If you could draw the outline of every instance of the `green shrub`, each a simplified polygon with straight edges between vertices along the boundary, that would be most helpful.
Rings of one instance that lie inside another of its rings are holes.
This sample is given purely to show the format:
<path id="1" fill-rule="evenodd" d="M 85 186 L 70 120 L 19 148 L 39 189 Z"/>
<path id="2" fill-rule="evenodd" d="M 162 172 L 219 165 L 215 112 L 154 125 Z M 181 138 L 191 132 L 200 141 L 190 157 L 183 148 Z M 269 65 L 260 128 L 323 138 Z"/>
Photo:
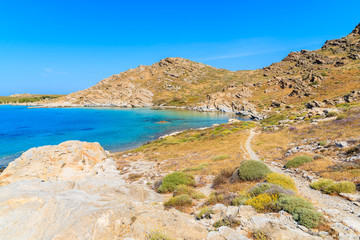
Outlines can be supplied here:
<path id="1" fill-rule="evenodd" d="M 171 238 L 170 238 L 163 232 L 159 230 L 154 230 L 152 231 L 146 235 L 145 239 L 148 240 L 171 240 Z"/>
<path id="2" fill-rule="evenodd" d="M 287 119 L 287 116 L 286 115 L 276 114 L 271 116 L 267 118 L 266 118 L 261 121 L 261 124 L 266 125 L 276 125 L 279 121 Z"/>
<path id="3" fill-rule="evenodd" d="M 264 193 L 271 188 L 272 184 L 266 183 L 261 183 L 259 184 L 258 184 L 254 187 L 249 190 L 249 194 L 252 196 L 257 196 Z"/>
<path id="4" fill-rule="evenodd" d="M 295 222 L 296 220 L 299 224 L 304 226 L 308 228 L 315 228 L 319 226 L 322 222 L 323 218 L 323 215 L 315 210 L 306 208 L 299 208 L 295 210 L 295 212 L 291 215 L 293 215 Z"/>
<path id="5" fill-rule="evenodd" d="M 246 201 L 245 204 L 245 205 L 249 205 L 253 207 L 256 211 L 261 212 L 277 211 L 277 207 L 278 195 L 262 194 L 259 195 Z"/>
<path id="6" fill-rule="evenodd" d="M 195 185 L 194 177 L 193 175 L 181 172 L 174 172 L 170 174 L 169 174 L 163 178 L 162 183 L 158 190 L 159 192 L 164 193 L 169 192 L 173 192 L 175 189 L 176 191 L 177 186 L 182 185 L 187 185 L 187 186 L 191 185 Z"/>
<path id="7" fill-rule="evenodd" d="M 199 220 L 204 218 L 209 219 L 211 218 L 211 214 L 215 213 L 213 212 L 214 211 L 209 208 L 209 207 L 205 207 L 201 209 L 200 209 L 199 213 L 196 214 L 196 219 L 198 219 Z"/>
<path id="8" fill-rule="evenodd" d="M 187 194 L 183 194 L 175 197 L 173 197 L 168 201 L 164 203 L 164 206 L 169 207 L 173 207 L 189 205 L 192 203 L 191 197 Z"/>
<path id="9" fill-rule="evenodd" d="M 312 203 L 300 197 L 284 195 L 279 196 L 278 204 L 277 202 L 278 207 L 284 210 L 293 215 L 294 219 L 295 220 L 300 224 L 306 227 L 310 228 L 314 228 L 318 226 L 322 221 L 323 217 L 321 213 L 317 212 L 317 211 L 312 204 Z"/>
<path id="10" fill-rule="evenodd" d="M 256 180 L 264 178 L 267 174 L 271 173 L 271 171 L 268 167 L 268 166 L 263 163 L 259 161 L 253 160 L 247 160 L 242 162 L 238 170 L 238 174 L 240 179 L 249 181 Z"/>
<path id="11" fill-rule="evenodd" d="M 233 199 L 233 200 L 231 204 L 231 205 L 236 206 L 244 205 L 246 201 L 247 201 L 251 198 L 250 195 L 246 194 L 247 195 L 241 195 Z"/>
<path id="12" fill-rule="evenodd" d="M 340 182 L 336 182 L 328 186 L 323 190 L 325 192 L 323 193 L 331 194 L 348 193 L 354 193 L 356 190 L 356 186 L 353 182 L 347 181 L 342 181 Z"/>
<path id="13" fill-rule="evenodd" d="M 319 144 L 321 146 L 326 146 L 328 144 L 327 141 L 320 141 Z"/>
<path id="14" fill-rule="evenodd" d="M 336 119 L 337 120 L 341 120 L 346 118 L 347 116 L 344 114 L 339 114 Z"/>
<path id="15" fill-rule="evenodd" d="M 266 193 L 267 194 L 274 195 L 279 194 L 294 195 L 294 193 L 293 191 L 289 189 L 285 189 L 278 185 L 277 185 L 270 183 L 259 183 L 254 187 L 249 190 L 249 195 L 253 197 Z"/>
<path id="16" fill-rule="evenodd" d="M 227 219 L 223 219 L 219 220 L 213 224 L 213 227 L 218 228 L 222 227 L 220 226 L 225 226 L 229 227 L 231 226 L 231 222 Z"/>
<path id="17" fill-rule="evenodd" d="M 337 112 L 328 112 L 327 114 L 326 112 L 326 117 L 334 117 L 338 115 Z"/>
<path id="18" fill-rule="evenodd" d="M 294 180 L 290 177 L 282 174 L 276 173 L 270 173 L 266 175 L 266 182 L 278 185 L 285 189 L 290 189 L 296 191 L 296 188 Z"/>
<path id="19" fill-rule="evenodd" d="M 212 192 L 209 196 L 209 197 L 206 203 L 212 205 L 218 203 L 222 203 L 224 200 L 224 195 L 217 192 Z"/>
<path id="20" fill-rule="evenodd" d="M 211 159 L 214 161 L 219 161 L 230 158 L 230 155 L 219 155 L 214 157 Z"/>
<path id="21" fill-rule="evenodd" d="M 334 181 L 330 179 L 318 179 L 320 180 L 313 181 L 310 185 L 310 187 L 314 189 L 323 191 L 326 188 L 334 183 Z"/>
<path id="22" fill-rule="evenodd" d="M 305 163 L 307 163 L 313 161 L 313 158 L 309 156 L 297 156 L 290 160 L 285 164 L 285 168 L 295 168 Z"/>
<path id="23" fill-rule="evenodd" d="M 312 204 L 312 203 L 300 197 L 294 196 L 284 195 L 280 195 L 278 202 L 278 206 L 282 209 L 291 214 L 295 212 L 296 209 L 301 208 L 306 208 L 315 210 L 315 209 Z"/>

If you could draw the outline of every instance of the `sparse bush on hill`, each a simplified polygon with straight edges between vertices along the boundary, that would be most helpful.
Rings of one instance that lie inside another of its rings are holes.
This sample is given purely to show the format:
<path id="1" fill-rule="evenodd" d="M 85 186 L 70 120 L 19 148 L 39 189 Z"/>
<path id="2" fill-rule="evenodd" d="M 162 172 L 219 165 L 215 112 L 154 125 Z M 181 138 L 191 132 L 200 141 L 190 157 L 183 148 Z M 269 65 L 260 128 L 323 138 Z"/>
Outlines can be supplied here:
<path id="1" fill-rule="evenodd" d="M 213 157 L 212 160 L 215 161 L 219 161 L 224 160 L 230 158 L 230 155 L 220 155 Z"/>
<path id="2" fill-rule="evenodd" d="M 233 174 L 235 170 L 234 168 L 225 168 L 227 169 L 222 169 L 218 175 L 214 178 L 213 182 L 212 187 L 216 188 L 217 187 L 228 182 L 230 178 Z"/>
<path id="3" fill-rule="evenodd" d="M 195 185 L 194 176 L 191 174 L 180 172 L 174 172 L 170 174 L 169 174 L 163 178 L 162 183 L 158 190 L 161 193 L 172 192 L 176 190 L 177 186 L 182 185 L 192 186 Z"/>
<path id="4" fill-rule="evenodd" d="M 173 197 L 168 201 L 164 203 L 164 206 L 169 207 L 175 207 L 189 205 L 193 202 L 192 201 L 191 197 L 187 194 L 183 194 L 178 196 Z"/>
<path id="5" fill-rule="evenodd" d="M 245 195 L 241 195 L 233 199 L 232 203 L 231 204 L 231 205 L 236 206 L 244 205 L 246 201 L 248 201 L 251 197 L 250 195 L 246 194 Z"/>
<path id="6" fill-rule="evenodd" d="M 277 206 L 278 196 L 277 194 L 273 195 L 268 194 L 264 193 L 266 194 L 261 194 L 255 197 L 250 199 L 245 202 L 245 205 L 249 205 L 253 207 L 257 212 L 266 212 L 277 211 Z"/>
<path id="7" fill-rule="evenodd" d="M 290 195 L 294 195 L 294 192 L 291 190 L 282 188 L 281 186 L 270 183 L 260 183 L 256 185 L 256 186 L 249 190 L 249 194 L 252 196 L 255 196 L 266 193 L 267 194 L 273 195 L 282 193 L 283 194 Z"/>
<path id="8" fill-rule="evenodd" d="M 285 164 L 285 168 L 295 168 L 302 165 L 302 164 L 307 163 L 313 161 L 313 158 L 309 156 L 297 156 L 290 160 Z"/>
<path id="9" fill-rule="evenodd" d="M 145 239 L 148 240 L 172 240 L 171 238 L 166 235 L 163 231 L 158 230 L 154 230 L 152 231 L 145 236 Z"/>
<path id="10" fill-rule="evenodd" d="M 313 181 L 310 185 L 310 187 L 314 189 L 323 191 L 326 188 L 334 183 L 334 181 L 330 179 L 318 179 L 320 180 Z"/>
<path id="11" fill-rule="evenodd" d="M 342 181 L 340 182 L 336 182 L 328 186 L 323 190 L 325 192 L 323 193 L 331 194 L 348 193 L 354 193 L 356 190 L 356 186 L 353 182 L 347 181 Z"/>
<path id="12" fill-rule="evenodd" d="M 279 121 L 284 120 L 288 117 L 287 116 L 282 114 L 276 114 L 274 115 L 269 116 L 271 117 L 266 118 L 261 121 L 261 124 L 266 125 L 276 125 Z"/>
<path id="13" fill-rule="evenodd" d="M 313 228 L 318 227 L 321 222 L 322 222 L 323 218 L 322 214 L 318 212 L 317 211 L 314 207 L 311 202 L 307 201 L 301 197 L 285 195 L 280 195 L 277 205 L 278 205 L 278 207 L 293 215 L 294 219 L 295 220 L 300 224 L 304 226 L 309 228 Z"/>
<path id="14" fill-rule="evenodd" d="M 253 160 L 247 160 L 242 162 L 238 170 L 238 174 L 240 179 L 243 180 L 247 180 L 249 181 L 256 180 L 264 178 L 267 174 L 271 173 L 271 171 L 268 167 L 268 166 L 263 163 L 259 161 Z"/>
<path id="15" fill-rule="evenodd" d="M 320 180 L 313 181 L 310 185 L 311 188 L 322 191 L 327 194 L 331 194 L 348 193 L 354 193 L 356 190 L 356 185 L 352 182 L 348 181 L 334 182 L 333 180 L 329 179 L 318 179 Z"/>
<path id="16" fill-rule="evenodd" d="M 285 189 L 290 189 L 296 191 L 296 188 L 294 180 L 290 177 L 282 174 L 276 173 L 271 173 L 266 175 L 266 182 L 278 185 Z"/>
<path id="17" fill-rule="evenodd" d="M 205 206 L 207 207 L 204 207 L 201 209 L 200 210 L 196 215 L 196 218 L 199 220 L 204 218 L 209 219 L 211 218 L 211 214 L 215 213 L 213 212 L 214 211 L 209 208 L 209 207 Z"/>
<path id="18" fill-rule="evenodd" d="M 304 208 L 298 208 L 300 209 L 296 209 L 294 213 L 292 213 L 294 220 L 298 222 L 298 224 L 302 225 L 308 228 L 315 228 L 319 226 L 323 220 L 323 215 L 315 210 Z"/>
<path id="19" fill-rule="evenodd" d="M 212 205 L 218 203 L 222 203 L 224 200 L 224 195 L 220 193 L 216 192 L 212 192 L 209 196 L 209 197 L 206 203 L 210 205 Z"/>

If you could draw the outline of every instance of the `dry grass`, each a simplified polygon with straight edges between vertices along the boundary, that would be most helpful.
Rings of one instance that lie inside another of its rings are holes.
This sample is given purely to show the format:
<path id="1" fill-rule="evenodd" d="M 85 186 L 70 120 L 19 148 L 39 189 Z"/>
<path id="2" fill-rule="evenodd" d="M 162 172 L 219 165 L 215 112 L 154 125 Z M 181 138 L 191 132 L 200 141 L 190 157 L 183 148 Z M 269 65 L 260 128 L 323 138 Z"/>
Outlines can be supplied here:
<path id="1" fill-rule="evenodd" d="M 248 135 L 248 128 L 255 126 L 253 123 L 240 123 L 236 124 L 224 124 L 219 127 L 202 130 L 188 130 L 176 136 L 168 137 L 163 140 L 159 140 L 152 142 L 137 149 L 129 151 L 139 156 L 133 158 L 138 160 L 141 154 L 141 160 L 161 162 L 162 166 L 165 171 L 184 171 L 189 172 L 195 175 L 215 175 L 225 168 L 235 168 L 245 157 L 245 153 L 241 146 L 243 146 Z M 125 153 L 119 153 L 114 155 L 118 162 L 124 161 L 122 155 Z M 228 157 L 214 161 L 214 156 L 227 155 Z"/>

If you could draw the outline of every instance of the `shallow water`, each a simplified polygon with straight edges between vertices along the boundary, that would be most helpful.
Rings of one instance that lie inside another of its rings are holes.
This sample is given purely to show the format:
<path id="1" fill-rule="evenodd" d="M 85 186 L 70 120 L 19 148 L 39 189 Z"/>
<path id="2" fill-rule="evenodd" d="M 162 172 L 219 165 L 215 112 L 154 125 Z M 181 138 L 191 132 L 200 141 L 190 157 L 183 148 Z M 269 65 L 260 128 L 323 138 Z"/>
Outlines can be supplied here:
<path id="1" fill-rule="evenodd" d="M 214 113 L 204 113 L 189 111 L 167 110 L 157 110 L 146 108 L 130 109 L 108 108 L 28 108 L 24 106 L 6 106 L 2 105 L 0 109 L 0 165 L 6 165 L 21 155 L 21 153 L 31 148 L 46 145 L 54 145 L 69 140 L 78 140 L 92 142 L 99 142 L 106 150 L 115 151 L 120 151 L 136 147 L 155 139 L 162 135 L 179 130 L 210 126 L 215 123 L 224 123 L 235 116 L 230 114 Z M 169 123 L 156 123 L 160 121 L 166 121 Z"/>

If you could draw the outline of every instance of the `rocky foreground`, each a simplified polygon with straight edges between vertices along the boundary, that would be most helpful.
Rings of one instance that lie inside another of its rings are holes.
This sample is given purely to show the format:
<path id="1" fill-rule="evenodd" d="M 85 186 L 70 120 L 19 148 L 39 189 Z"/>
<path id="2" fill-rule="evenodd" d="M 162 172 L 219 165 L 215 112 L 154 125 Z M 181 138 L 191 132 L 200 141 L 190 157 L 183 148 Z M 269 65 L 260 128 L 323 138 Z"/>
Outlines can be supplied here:
<path id="1" fill-rule="evenodd" d="M 0 192 L 0 233 L 1 239 L 130 239 L 145 239 L 146 235 L 157 229 L 165 231 L 175 239 L 206 239 L 207 231 L 190 216 L 175 210 L 165 211 L 162 205 L 163 197 L 151 190 L 146 185 L 127 184 L 116 169 L 115 161 L 107 156 L 108 155 L 98 143 L 87 143 L 75 141 L 69 141 L 56 146 L 48 146 L 31 149 L 9 165 L 0 178 L 1 183 Z"/>
<path id="2" fill-rule="evenodd" d="M 259 214 L 250 206 L 226 206 L 222 204 L 217 204 L 211 207 L 211 218 L 206 216 L 196 220 L 194 216 L 180 212 L 174 209 L 165 209 L 163 205 L 164 197 L 148 188 L 147 184 L 131 184 L 126 182 L 117 167 L 115 162 L 103 148 L 97 143 L 90 143 L 75 141 L 68 141 L 55 146 L 47 146 L 30 149 L 9 165 L 0 177 L 0 233 L 1 239 L 148 239 L 210 239 L 216 240 L 235 239 L 247 240 L 255 232 L 259 231 L 264 232 L 269 239 L 334 239 L 325 231 L 312 231 L 296 223 L 290 214 L 286 212 Z M 355 228 L 360 224 L 352 223 L 350 228 L 345 225 L 337 226 L 344 229 L 340 239 L 359 239 L 357 234 L 360 229 Z M 241 224 L 234 228 L 223 226 L 215 229 L 212 224 L 223 217 L 235 220 Z M 153 238 L 160 235 L 168 238 Z"/>

